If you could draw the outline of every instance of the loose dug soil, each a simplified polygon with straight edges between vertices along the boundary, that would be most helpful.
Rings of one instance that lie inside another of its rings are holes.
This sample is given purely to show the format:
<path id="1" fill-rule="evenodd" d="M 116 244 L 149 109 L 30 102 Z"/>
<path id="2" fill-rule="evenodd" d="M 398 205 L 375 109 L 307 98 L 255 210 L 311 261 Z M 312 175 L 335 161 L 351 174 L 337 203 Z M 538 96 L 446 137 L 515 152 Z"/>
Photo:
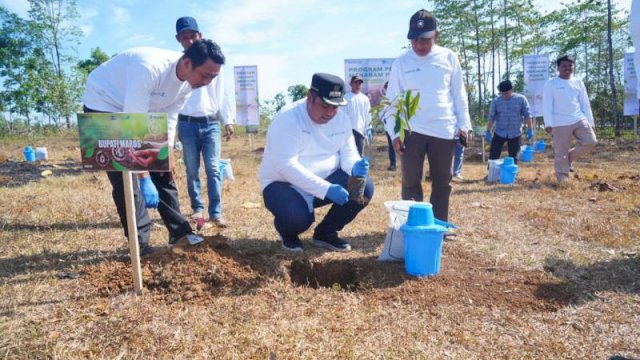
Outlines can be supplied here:
<path id="1" fill-rule="evenodd" d="M 287 254 L 267 249 L 257 254 L 241 254 L 229 246 L 222 235 L 206 237 L 204 243 L 194 246 L 180 244 L 171 249 L 163 249 L 142 260 L 144 286 L 152 297 L 159 302 L 191 301 L 225 295 L 237 295 L 251 293 L 271 278 L 285 281 L 295 287 L 316 288 L 331 288 L 336 290 L 357 292 L 375 301 L 390 301 L 417 304 L 424 306 L 463 304 L 535 311 L 554 311 L 576 299 L 575 289 L 569 284 L 561 282 L 542 271 L 524 271 L 498 266 L 464 250 L 456 243 L 445 243 L 440 275 L 427 278 L 415 278 L 406 274 L 402 263 L 378 262 L 375 257 L 368 257 L 341 259 L 314 259 L 305 254 L 293 260 Z M 132 290 L 132 279 L 130 263 L 128 259 L 117 261 L 111 260 L 85 268 L 83 279 L 102 296 L 110 296 Z"/>

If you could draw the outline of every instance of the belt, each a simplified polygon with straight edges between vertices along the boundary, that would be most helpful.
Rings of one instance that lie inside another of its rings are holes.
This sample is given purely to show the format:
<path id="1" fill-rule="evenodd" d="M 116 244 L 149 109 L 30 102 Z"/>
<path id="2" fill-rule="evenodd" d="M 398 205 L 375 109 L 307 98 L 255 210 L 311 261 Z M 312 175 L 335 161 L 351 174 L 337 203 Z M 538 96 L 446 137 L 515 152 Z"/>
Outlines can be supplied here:
<path id="1" fill-rule="evenodd" d="M 199 117 L 195 116 L 191 116 L 179 114 L 178 116 L 178 120 L 181 121 L 195 123 L 207 123 L 219 121 L 215 116 L 201 116 Z"/>

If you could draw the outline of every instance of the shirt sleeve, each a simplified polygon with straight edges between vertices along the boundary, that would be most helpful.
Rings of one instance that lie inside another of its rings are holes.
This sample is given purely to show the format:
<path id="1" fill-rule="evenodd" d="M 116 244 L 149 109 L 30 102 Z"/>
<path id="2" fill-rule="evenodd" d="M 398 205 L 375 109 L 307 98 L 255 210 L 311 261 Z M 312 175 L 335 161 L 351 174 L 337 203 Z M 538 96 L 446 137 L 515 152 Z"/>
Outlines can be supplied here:
<path id="1" fill-rule="evenodd" d="M 457 120 L 456 125 L 456 129 L 468 130 L 472 129 L 469 111 L 469 107 L 468 103 L 467 94 L 464 83 L 462 70 L 458 59 L 456 55 L 452 53 L 453 71 L 451 76 L 450 91 L 453 101 L 453 110 Z"/>
<path id="2" fill-rule="evenodd" d="M 223 124 L 226 125 L 230 124 L 234 124 L 235 120 L 235 103 L 232 107 L 233 98 L 228 90 L 227 85 L 225 81 L 224 65 L 217 77 L 216 85 L 216 89 L 215 89 L 218 101 L 221 102 L 217 106 L 218 110 L 219 109 Z"/>
<path id="3" fill-rule="evenodd" d="M 494 122 L 496 121 L 497 113 L 496 104 L 496 100 L 495 98 L 491 101 L 490 105 L 489 114 L 489 120 Z"/>
<path id="4" fill-rule="evenodd" d="M 543 120 L 546 127 L 553 127 L 553 93 L 552 89 L 551 80 L 545 83 L 543 90 Z"/>
<path id="5" fill-rule="evenodd" d="M 580 90 L 579 99 L 581 110 L 587 119 L 589 123 L 593 128 L 595 125 L 589 98 L 587 93 L 586 88 L 582 80 L 579 80 Z"/>

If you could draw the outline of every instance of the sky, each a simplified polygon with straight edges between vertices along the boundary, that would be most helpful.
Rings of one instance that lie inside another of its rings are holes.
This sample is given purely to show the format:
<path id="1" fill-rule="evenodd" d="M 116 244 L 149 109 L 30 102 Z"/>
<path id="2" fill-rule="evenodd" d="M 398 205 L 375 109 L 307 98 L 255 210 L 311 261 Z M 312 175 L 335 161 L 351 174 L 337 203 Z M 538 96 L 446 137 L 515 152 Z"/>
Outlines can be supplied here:
<path id="1" fill-rule="evenodd" d="M 196 18 L 203 36 L 218 42 L 227 59 L 225 75 L 232 80 L 233 66 L 257 65 L 259 93 L 261 100 L 271 99 L 279 92 L 285 93 L 289 86 L 299 84 L 309 85 L 314 72 L 326 72 L 344 77 L 344 59 L 385 58 L 399 56 L 408 44 L 406 37 L 409 19 L 416 10 L 429 7 L 427 1 L 399 0 L 230 0 L 208 1 L 198 0 L 182 1 L 132 0 L 76 0 L 80 17 L 75 23 L 84 33 L 77 51 L 80 59 L 89 59 L 91 49 L 98 47 L 110 55 L 138 46 L 151 46 L 182 51 L 175 37 L 175 20 L 183 15 Z M 28 0 L 0 0 L 0 4 L 27 19 Z M 563 4 L 557 0 L 533 0 L 545 12 L 560 8 Z M 614 0 L 619 9 L 629 11 L 631 0 Z M 233 82 L 227 79 L 227 84 L 233 94 Z"/>

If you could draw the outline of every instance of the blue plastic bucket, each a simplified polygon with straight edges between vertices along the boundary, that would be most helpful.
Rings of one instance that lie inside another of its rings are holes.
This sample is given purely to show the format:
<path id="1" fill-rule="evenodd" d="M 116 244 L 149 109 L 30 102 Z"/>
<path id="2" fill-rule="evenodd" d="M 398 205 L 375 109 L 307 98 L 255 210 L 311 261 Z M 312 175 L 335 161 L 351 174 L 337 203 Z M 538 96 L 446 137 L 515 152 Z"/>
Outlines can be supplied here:
<path id="1" fill-rule="evenodd" d="M 514 163 L 514 159 L 511 157 L 506 157 L 503 163 L 500 167 L 500 184 L 512 184 L 515 182 L 518 171 L 518 166 Z"/>
<path id="2" fill-rule="evenodd" d="M 26 146 L 23 152 L 25 160 L 29 162 L 33 162 L 36 160 L 35 155 L 35 153 L 32 147 L 30 146 Z"/>
<path id="3" fill-rule="evenodd" d="M 405 269 L 408 274 L 419 277 L 437 275 L 440 270 L 441 255 L 442 251 L 443 237 L 446 227 L 434 224 L 434 219 L 432 205 L 427 203 L 419 203 L 409 207 L 409 213 L 406 224 L 401 227 L 404 240 L 404 251 Z"/>
<path id="4" fill-rule="evenodd" d="M 528 145 L 525 145 L 522 150 L 520 156 L 520 160 L 524 162 L 529 162 L 533 161 L 534 157 L 534 151 L 532 147 Z"/>
<path id="5" fill-rule="evenodd" d="M 543 139 L 536 141 L 534 145 L 534 151 L 537 152 L 544 152 L 546 147 L 545 140 Z"/>

